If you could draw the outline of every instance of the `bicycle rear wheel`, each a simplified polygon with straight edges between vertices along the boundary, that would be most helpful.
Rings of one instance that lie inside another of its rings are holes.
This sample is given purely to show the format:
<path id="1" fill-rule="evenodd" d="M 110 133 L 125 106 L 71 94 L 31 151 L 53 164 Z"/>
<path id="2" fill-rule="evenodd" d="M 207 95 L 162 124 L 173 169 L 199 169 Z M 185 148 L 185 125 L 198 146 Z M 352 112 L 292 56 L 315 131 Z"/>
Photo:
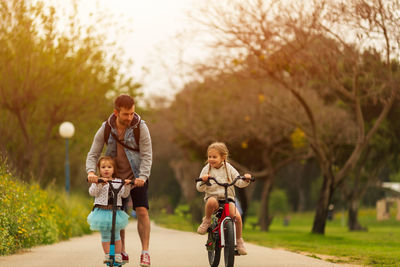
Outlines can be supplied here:
<path id="1" fill-rule="evenodd" d="M 214 249 L 208 250 L 208 257 L 209 263 L 211 267 L 218 267 L 220 260 L 221 249 L 219 245 L 219 241 L 215 239 L 213 240 L 214 244 Z M 209 235 L 211 235 L 214 233 L 210 232 L 209 231 Z M 209 239 L 210 241 L 210 236 Z"/>
<path id="2" fill-rule="evenodd" d="M 224 246 L 224 257 L 225 267 L 232 267 L 234 266 L 235 248 L 235 241 L 234 222 L 231 220 L 227 220 L 224 224 L 225 248 Z"/>

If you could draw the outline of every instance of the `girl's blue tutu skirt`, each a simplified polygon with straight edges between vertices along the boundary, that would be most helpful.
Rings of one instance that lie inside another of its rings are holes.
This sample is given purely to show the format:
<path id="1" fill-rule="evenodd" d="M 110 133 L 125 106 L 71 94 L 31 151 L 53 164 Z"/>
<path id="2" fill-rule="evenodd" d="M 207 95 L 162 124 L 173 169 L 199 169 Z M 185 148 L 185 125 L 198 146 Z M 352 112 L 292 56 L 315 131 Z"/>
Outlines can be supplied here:
<path id="1" fill-rule="evenodd" d="M 90 226 L 91 231 L 92 230 L 103 231 L 111 231 L 112 223 L 112 210 L 108 210 L 96 208 L 88 215 L 87 220 Z M 117 230 L 124 229 L 128 223 L 129 221 L 129 216 L 125 211 L 121 210 L 117 210 L 116 213 L 116 220 L 115 229 Z"/>

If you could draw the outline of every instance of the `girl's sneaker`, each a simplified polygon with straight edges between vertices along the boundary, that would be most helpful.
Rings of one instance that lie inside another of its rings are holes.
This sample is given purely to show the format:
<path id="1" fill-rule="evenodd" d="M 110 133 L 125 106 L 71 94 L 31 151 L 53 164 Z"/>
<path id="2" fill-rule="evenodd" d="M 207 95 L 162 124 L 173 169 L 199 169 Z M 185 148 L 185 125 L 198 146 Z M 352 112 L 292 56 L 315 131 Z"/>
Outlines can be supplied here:
<path id="1" fill-rule="evenodd" d="M 210 227 L 211 223 L 211 218 L 208 219 L 204 217 L 200 226 L 198 227 L 197 232 L 198 233 L 202 235 L 206 234 L 207 233 L 207 229 Z"/>
<path id="2" fill-rule="evenodd" d="M 123 263 L 122 256 L 121 254 L 115 254 L 115 262 L 118 263 Z"/>
<path id="3" fill-rule="evenodd" d="M 241 255 L 247 255 L 247 252 L 245 247 L 244 246 L 244 242 L 243 238 L 240 238 L 236 240 L 237 242 L 237 250 L 240 256 Z"/>
<path id="4" fill-rule="evenodd" d="M 103 263 L 109 263 L 110 261 L 110 259 L 109 254 L 105 254 L 104 258 Z"/>

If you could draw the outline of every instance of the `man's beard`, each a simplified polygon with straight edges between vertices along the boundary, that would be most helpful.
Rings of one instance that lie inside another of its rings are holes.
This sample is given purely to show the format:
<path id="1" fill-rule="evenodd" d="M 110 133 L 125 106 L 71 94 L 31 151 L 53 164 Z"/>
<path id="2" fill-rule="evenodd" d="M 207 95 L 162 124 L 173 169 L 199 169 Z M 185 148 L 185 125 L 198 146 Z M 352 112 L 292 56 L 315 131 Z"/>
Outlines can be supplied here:
<path id="1" fill-rule="evenodd" d="M 131 120 L 123 120 L 119 118 L 118 119 L 119 123 L 122 125 L 127 127 L 130 126 L 131 122 Z"/>
<path id="2" fill-rule="evenodd" d="M 125 122 L 124 120 L 122 124 L 125 126 L 129 126 L 131 122 L 130 120 L 125 120 Z"/>

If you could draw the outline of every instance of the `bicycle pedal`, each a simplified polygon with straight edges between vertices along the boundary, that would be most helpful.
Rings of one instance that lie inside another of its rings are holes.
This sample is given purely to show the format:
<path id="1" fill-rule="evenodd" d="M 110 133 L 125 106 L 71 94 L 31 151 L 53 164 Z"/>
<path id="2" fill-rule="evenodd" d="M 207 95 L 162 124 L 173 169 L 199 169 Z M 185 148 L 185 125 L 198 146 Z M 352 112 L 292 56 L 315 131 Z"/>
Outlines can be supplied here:
<path id="1" fill-rule="evenodd" d="M 206 249 L 209 251 L 213 251 L 215 248 L 215 244 L 216 246 L 215 242 L 209 241 L 211 242 L 206 243 Z"/>
<path id="2" fill-rule="evenodd" d="M 234 254 L 236 256 L 240 256 L 240 255 L 238 251 L 238 250 L 235 249 Z"/>

